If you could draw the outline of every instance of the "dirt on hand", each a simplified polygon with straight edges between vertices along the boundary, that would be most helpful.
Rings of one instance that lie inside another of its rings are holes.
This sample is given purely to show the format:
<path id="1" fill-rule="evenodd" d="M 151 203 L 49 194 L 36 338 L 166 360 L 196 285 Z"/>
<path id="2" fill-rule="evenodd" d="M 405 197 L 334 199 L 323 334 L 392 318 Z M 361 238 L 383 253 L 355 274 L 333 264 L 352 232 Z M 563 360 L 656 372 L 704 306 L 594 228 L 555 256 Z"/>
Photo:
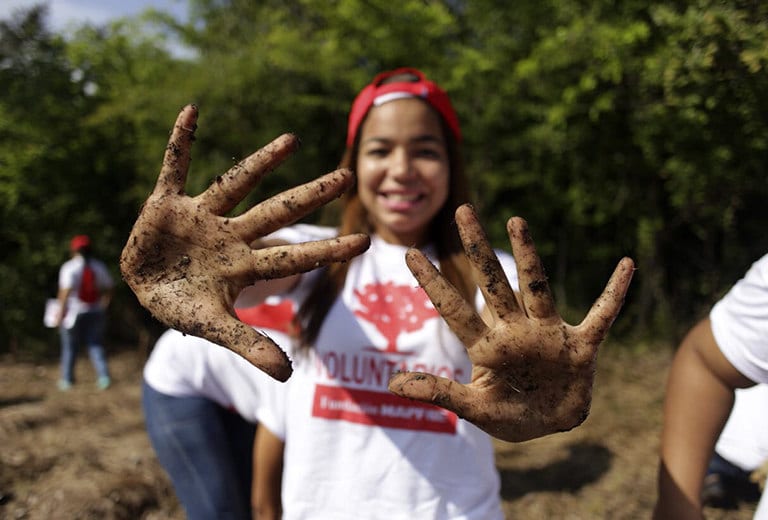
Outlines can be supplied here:
<path id="1" fill-rule="evenodd" d="M 497 439 L 513 442 L 519 442 L 573 429 L 584 421 L 589 414 L 598 349 L 621 308 L 634 271 L 634 262 L 627 257 L 621 260 L 603 293 L 582 322 L 575 326 L 566 323 L 557 312 L 544 269 L 525 221 L 517 216 L 508 221 L 509 237 L 517 267 L 520 290 L 520 302 L 507 280 L 501 265 L 472 207 L 467 204 L 456 209 L 456 221 L 463 246 L 489 309 L 495 318 L 487 324 L 470 301 L 466 301 L 424 254 L 416 249 L 409 250 L 405 257 L 409 268 L 447 324 L 465 346 L 473 367 L 470 384 L 463 384 L 430 374 L 401 372 L 390 378 L 389 390 L 397 395 L 437 405 L 452 411 Z"/>
<path id="2" fill-rule="evenodd" d="M 268 280 L 301 273 L 338 261 L 346 261 L 366 250 L 370 242 L 367 236 L 359 234 L 288 246 L 251 249 L 250 244 L 259 238 L 299 219 L 342 194 L 355 181 L 351 170 L 337 170 L 271 197 L 237 216 L 227 217 L 265 174 L 271 171 L 297 149 L 298 137 L 286 133 L 238 163 L 216 179 L 203 193 L 193 197 L 186 195 L 185 186 L 191 160 L 191 149 L 197 127 L 198 108 L 188 104 L 181 111 L 172 130 L 156 185 L 143 206 L 120 256 L 120 267 L 123 278 L 142 305 L 158 320 L 167 326 L 188 334 L 202 337 L 232 350 L 274 378 L 284 382 L 293 370 L 287 355 L 266 336 L 234 318 L 233 302 L 241 290 L 259 280 Z"/>
<path id="3" fill-rule="evenodd" d="M 185 517 L 174 495 L 168 479 L 156 459 L 146 435 L 140 401 L 141 372 L 145 356 L 136 349 L 112 353 L 109 358 L 114 384 L 107 390 L 99 391 L 88 360 L 82 355 L 77 364 L 77 384 L 68 392 L 60 392 L 56 387 L 58 368 L 54 362 L 42 364 L 18 363 L 6 358 L 0 364 L 0 519 L 61 520 L 78 519 L 153 519 L 181 520 Z M 507 519 L 628 519 L 649 518 L 654 502 L 662 400 L 671 351 L 668 347 L 655 348 L 652 352 L 631 353 L 608 344 L 601 348 L 590 416 L 574 430 L 522 443 L 496 442 L 497 462 L 501 477 L 503 502 Z M 741 504 L 737 510 L 706 509 L 706 519 L 749 520 L 754 514 L 755 504 Z"/>

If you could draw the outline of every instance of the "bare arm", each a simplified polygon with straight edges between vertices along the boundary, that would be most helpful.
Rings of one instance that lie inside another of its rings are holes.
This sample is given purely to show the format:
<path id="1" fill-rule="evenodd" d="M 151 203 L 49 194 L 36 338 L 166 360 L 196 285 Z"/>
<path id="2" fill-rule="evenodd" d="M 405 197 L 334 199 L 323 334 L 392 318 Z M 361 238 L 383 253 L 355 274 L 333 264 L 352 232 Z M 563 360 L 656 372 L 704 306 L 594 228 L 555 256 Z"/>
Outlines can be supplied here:
<path id="1" fill-rule="evenodd" d="M 259 425 L 255 437 L 253 468 L 252 498 L 253 518 L 260 520 L 278 520 L 282 517 L 281 495 L 284 443 L 264 426 Z"/>
<path id="2" fill-rule="evenodd" d="M 675 356 L 668 379 L 664 408 L 664 422 L 661 440 L 661 462 L 659 472 L 659 497 L 653 517 L 659 520 L 670 518 L 681 519 L 702 519 L 701 488 L 707 466 L 718 437 L 730 413 L 733 404 L 735 388 L 751 386 L 752 382 L 739 373 L 722 354 L 713 336 L 709 319 L 705 319 L 692 328 L 683 341 Z"/>
<path id="3" fill-rule="evenodd" d="M 172 131 L 156 186 L 143 206 L 121 255 L 120 264 L 123 277 L 141 303 L 161 322 L 186 334 L 202 337 L 232 350 L 276 379 L 285 381 L 292 372 L 290 361 L 282 350 L 267 337 L 235 318 L 233 304 L 241 290 L 259 280 L 280 278 L 304 272 L 334 262 L 348 260 L 368 248 L 369 240 L 366 235 L 353 235 L 300 244 L 252 249 L 250 245 L 253 241 L 295 221 L 343 193 L 353 182 L 353 174 L 348 170 L 339 170 L 265 200 L 239 216 L 227 216 L 264 175 L 276 167 L 296 149 L 298 141 L 294 135 L 282 135 L 217 178 L 207 190 L 195 197 L 186 196 L 184 188 L 191 159 L 191 148 L 197 124 L 197 107 L 188 104 L 181 112 Z"/>
<path id="4" fill-rule="evenodd" d="M 389 389 L 398 395 L 436 404 L 454 412 L 499 439 L 518 442 L 570 429 L 580 424 L 588 416 L 596 364 L 597 350 L 622 306 L 634 269 L 634 263 L 628 257 L 620 261 L 603 293 L 582 322 L 575 326 L 565 323 L 556 311 L 545 274 L 524 219 L 512 218 L 508 223 L 508 231 L 520 278 L 520 300 L 513 291 L 471 207 L 463 206 L 456 211 L 456 219 L 465 250 L 476 272 L 487 303 L 495 318 L 492 324 L 486 324 L 470 302 L 465 301 L 419 250 L 409 250 L 406 259 L 411 270 L 447 323 L 462 341 L 473 364 L 472 381 L 466 385 L 429 374 L 411 372 L 396 374 L 389 382 Z"/>

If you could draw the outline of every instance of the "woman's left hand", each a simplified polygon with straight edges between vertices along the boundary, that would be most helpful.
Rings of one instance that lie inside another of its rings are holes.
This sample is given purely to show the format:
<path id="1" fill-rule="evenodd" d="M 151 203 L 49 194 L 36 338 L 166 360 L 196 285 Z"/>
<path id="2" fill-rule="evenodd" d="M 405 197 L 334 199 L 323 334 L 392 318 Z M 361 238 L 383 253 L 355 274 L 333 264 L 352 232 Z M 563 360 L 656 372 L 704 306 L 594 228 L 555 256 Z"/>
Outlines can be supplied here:
<path id="1" fill-rule="evenodd" d="M 628 257 L 620 261 L 606 287 L 583 321 L 576 326 L 565 323 L 556 310 L 547 280 L 525 221 L 518 217 L 510 218 L 507 227 L 520 281 L 522 309 L 471 207 L 465 204 L 456 211 L 456 218 L 464 248 L 478 276 L 479 285 L 495 318 L 493 325 L 486 324 L 470 302 L 465 301 L 421 252 L 415 249 L 409 251 L 406 258 L 409 267 L 449 326 L 465 345 L 473 367 L 471 382 L 467 385 L 429 374 L 413 372 L 397 373 L 389 382 L 390 391 L 401 396 L 437 405 L 452 411 L 498 439 L 519 442 L 574 428 L 583 422 L 589 414 L 598 348 L 621 308 L 634 271 L 634 262 Z"/>

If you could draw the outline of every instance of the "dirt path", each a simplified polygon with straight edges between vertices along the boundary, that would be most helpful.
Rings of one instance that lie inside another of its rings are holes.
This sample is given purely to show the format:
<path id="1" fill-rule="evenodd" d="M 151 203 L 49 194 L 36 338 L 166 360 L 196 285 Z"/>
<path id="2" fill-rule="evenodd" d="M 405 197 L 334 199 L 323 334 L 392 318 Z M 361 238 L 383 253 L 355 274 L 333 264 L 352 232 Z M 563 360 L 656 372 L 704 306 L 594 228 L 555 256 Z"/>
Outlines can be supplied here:
<path id="1" fill-rule="evenodd" d="M 56 390 L 57 370 L 56 365 L 4 364 L 0 367 L 0 480 L 0 492 L 3 496 L 0 518 L 28 519 L 91 519 L 182 518 L 168 482 L 156 461 L 145 433 L 140 407 L 140 377 L 141 363 L 135 355 L 124 353 L 110 358 L 110 367 L 116 384 L 104 392 L 96 390 L 93 373 L 87 359 L 81 358 L 77 367 L 78 384 L 65 394 Z"/>
<path id="2" fill-rule="evenodd" d="M 96 391 L 89 362 L 82 357 L 76 369 L 80 383 L 67 393 L 56 391 L 57 366 L 4 362 L 0 366 L 0 519 L 184 519 L 167 479 L 155 459 L 144 430 L 140 406 L 141 355 L 125 351 L 109 359 L 116 384 L 105 392 Z M 592 413 L 585 423 L 574 431 L 520 444 L 497 443 L 498 464 L 502 477 L 502 491 L 507 518 L 620 519 L 649 518 L 655 495 L 656 457 L 661 410 L 669 351 L 659 351 L 642 355 L 619 352 L 606 347 L 601 355 Z M 749 504 L 734 512 L 707 510 L 707 519 L 751 520 L 754 507 Z"/>

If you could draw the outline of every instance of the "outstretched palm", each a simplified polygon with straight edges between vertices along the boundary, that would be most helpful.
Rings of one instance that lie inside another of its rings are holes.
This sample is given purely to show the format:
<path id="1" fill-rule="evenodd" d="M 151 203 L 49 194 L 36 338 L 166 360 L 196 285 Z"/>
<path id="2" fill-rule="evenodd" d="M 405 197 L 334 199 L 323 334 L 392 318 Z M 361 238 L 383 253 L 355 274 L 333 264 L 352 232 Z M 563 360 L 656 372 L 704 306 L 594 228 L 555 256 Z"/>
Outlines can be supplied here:
<path id="1" fill-rule="evenodd" d="M 366 249 L 370 240 L 364 235 L 354 235 L 304 244 L 253 249 L 249 245 L 256 239 L 297 220 L 312 210 L 340 195 L 354 181 L 350 171 L 339 170 L 270 198 L 237 217 L 226 217 L 266 173 L 274 168 L 297 148 L 297 139 L 291 135 L 283 135 L 218 177 L 206 191 L 195 197 L 186 196 L 184 188 L 191 158 L 190 152 L 197 121 L 197 107 L 189 105 L 182 110 L 172 131 L 156 186 L 144 205 L 121 255 L 120 264 L 124 279 L 142 304 L 158 319 L 167 325 L 188 334 L 202 337 L 233 350 L 275 378 L 284 381 L 291 375 L 291 366 L 286 354 L 268 338 L 234 318 L 233 302 L 242 289 L 258 280 L 277 278 L 310 270 L 332 262 L 348 260 Z"/>
<path id="2" fill-rule="evenodd" d="M 399 395 L 438 405 L 452 411 L 499 439 L 518 442 L 574 428 L 586 419 L 589 412 L 598 348 L 622 306 L 634 269 L 634 262 L 627 257 L 621 260 L 603 292 L 581 324 L 574 326 L 565 323 L 556 311 L 547 280 L 525 221 L 515 217 L 509 220 L 507 227 L 519 275 L 521 307 L 471 207 L 462 205 L 455 214 L 465 250 L 475 270 L 487 304 L 495 316 L 494 324 L 488 325 L 418 250 L 410 250 L 407 255 L 407 264 L 449 326 L 465 345 L 473 366 L 472 381 L 465 385 L 429 374 L 411 372 L 396 374 L 389 382 L 390 390 Z"/>

